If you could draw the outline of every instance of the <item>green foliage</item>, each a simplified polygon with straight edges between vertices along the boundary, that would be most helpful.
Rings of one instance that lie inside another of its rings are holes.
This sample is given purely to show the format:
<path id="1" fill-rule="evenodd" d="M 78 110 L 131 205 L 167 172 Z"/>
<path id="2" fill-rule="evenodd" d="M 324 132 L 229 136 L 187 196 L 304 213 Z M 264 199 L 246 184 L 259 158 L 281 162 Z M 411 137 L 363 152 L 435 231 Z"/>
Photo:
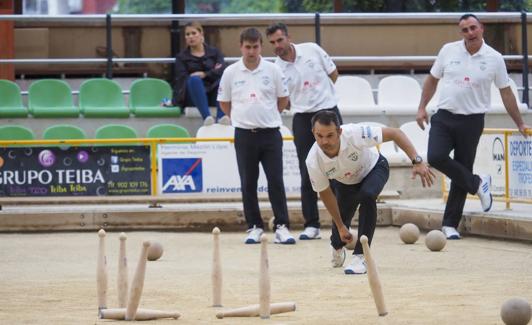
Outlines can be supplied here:
<path id="1" fill-rule="evenodd" d="M 229 0 L 225 1 L 219 1 L 225 3 L 221 8 L 221 13 L 277 13 L 282 12 L 282 0 L 259 1 L 255 0 Z"/>
<path id="2" fill-rule="evenodd" d="M 117 13 L 124 14 L 158 14 L 171 13 L 171 0 L 152 0 L 148 1 L 140 0 L 119 0 Z"/>

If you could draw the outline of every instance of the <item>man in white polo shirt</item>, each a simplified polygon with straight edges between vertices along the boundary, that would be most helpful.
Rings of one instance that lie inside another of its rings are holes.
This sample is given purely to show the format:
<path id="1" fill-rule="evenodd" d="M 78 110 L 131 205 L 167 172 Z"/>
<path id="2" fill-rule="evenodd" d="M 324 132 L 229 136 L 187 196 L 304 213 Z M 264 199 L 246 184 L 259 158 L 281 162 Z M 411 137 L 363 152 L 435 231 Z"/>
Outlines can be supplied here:
<path id="1" fill-rule="evenodd" d="M 356 124 L 348 124 L 340 126 L 337 116 L 334 112 L 324 110 L 317 113 L 312 120 L 312 131 L 316 141 L 309 152 L 306 162 L 313 189 L 319 193 L 320 197 L 333 219 L 331 242 L 333 249 L 332 267 L 339 267 L 343 266 L 346 254 L 344 244 L 353 240 L 348 228 L 357 209 L 359 206 L 358 236 L 354 251 L 352 260 L 344 270 L 344 274 L 361 274 L 366 273 L 366 266 L 361 245 L 359 239 L 362 235 L 366 235 L 370 244 L 375 230 L 377 214 L 376 199 L 389 178 L 389 166 L 385 157 L 369 149 L 381 143 L 393 140 L 413 161 L 412 176 L 419 175 L 421 179 L 423 187 L 433 185 L 434 175 L 418 154 L 410 141 L 400 129 Z"/>
<path id="2" fill-rule="evenodd" d="M 442 224 L 442 230 L 448 239 L 461 239 L 457 229 L 462 216 L 467 193 L 478 195 L 484 212 L 490 211 L 492 203 L 492 196 L 490 192 L 491 179 L 490 175 L 476 175 L 472 173 L 477 147 L 484 125 L 484 116 L 490 107 L 490 90 L 492 81 L 500 92 L 505 108 L 522 134 L 526 136 L 527 125 L 523 121 L 514 95 L 510 87 L 509 78 L 502 55 L 484 42 L 483 37 L 484 27 L 474 14 L 465 14 L 459 20 L 459 27 L 462 40 L 445 44 L 442 48 L 425 81 L 416 120 L 420 127 L 424 130 L 424 123 L 428 124 L 427 105 L 434 94 L 441 78 L 440 93 L 437 113 L 432 116 L 428 148 L 428 163 L 451 179 L 451 184 Z M 454 149 L 454 159 L 449 156 Z"/>
<path id="3" fill-rule="evenodd" d="M 286 76 L 290 97 L 290 111 L 294 114 L 292 128 L 298 158 L 301 177 L 301 196 L 302 210 L 305 221 L 305 228 L 298 238 L 303 240 L 320 238 L 320 226 L 316 192 L 312 189 L 305 162 L 307 155 L 315 140 L 311 128 L 311 119 L 318 112 L 322 110 L 329 110 L 335 113 L 342 124 L 342 119 L 337 106 L 337 100 L 334 87 L 334 83 L 339 75 L 334 63 L 329 56 L 319 45 L 312 43 L 293 44 L 290 39 L 286 25 L 282 23 L 275 23 L 266 28 L 266 34 L 277 56 L 275 63 L 280 67 Z"/>
<path id="4" fill-rule="evenodd" d="M 248 235 L 245 240 L 245 244 L 252 244 L 259 243 L 264 228 L 257 197 L 257 185 L 259 174 L 259 164 L 262 164 L 267 179 L 269 199 L 274 213 L 275 235 L 274 243 L 295 244 L 295 240 L 288 230 L 289 222 L 283 176 L 282 146 L 283 140 L 279 129 L 282 123 L 280 113 L 286 106 L 288 102 L 288 90 L 285 83 L 284 76 L 279 68 L 272 63 L 261 58 L 262 36 L 256 28 L 247 28 L 240 35 L 240 48 L 242 55 L 241 60 L 229 66 L 222 75 L 218 92 L 218 100 L 224 113 L 231 118 L 232 124 L 235 128 L 235 148 L 238 167 L 241 183 L 244 213 L 248 226 Z"/>

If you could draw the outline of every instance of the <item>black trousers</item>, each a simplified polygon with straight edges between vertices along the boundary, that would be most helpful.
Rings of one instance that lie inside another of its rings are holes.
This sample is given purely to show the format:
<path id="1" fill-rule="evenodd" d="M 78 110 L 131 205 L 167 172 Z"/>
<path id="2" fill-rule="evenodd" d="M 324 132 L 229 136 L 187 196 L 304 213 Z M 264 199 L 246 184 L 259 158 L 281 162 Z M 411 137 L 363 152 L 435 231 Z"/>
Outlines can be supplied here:
<path id="1" fill-rule="evenodd" d="M 389 177 L 389 164 L 385 157 L 380 156 L 378 162 L 366 177 L 359 184 L 347 185 L 334 180 L 331 181 L 331 185 L 336 197 L 341 217 L 344 224 L 349 227 L 356 211 L 359 206 L 358 237 L 353 254 L 363 254 L 362 246 L 359 239 L 362 235 L 366 235 L 370 245 L 376 228 L 377 210 L 376 200 L 386 183 Z M 338 230 L 334 222 L 332 226 L 331 242 L 332 248 L 339 249 L 345 245 L 341 240 Z"/>
<path id="2" fill-rule="evenodd" d="M 317 194 L 312 188 L 305 161 L 310 150 L 315 141 L 312 131 L 311 118 L 318 112 L 313 112 L 311 113 L 296 113 L 293 118 L 292 129 L 299 163 L 299 167 L 301 178 L 301 196 L 302 210 L 305 221 L 304 227 L 320 227 L 318 207 L 317 202 L 318 198 Z M 330 110 L 336 113 L 342 125 L 342 119 L 339 111 L 337 107 L 332 107 Z"/>
<path id="3" fill-rule="evenodd" d="M 235 147 L 237 162 L 241 183 L 244 212 L 248 228 L 255 226 L 258 228 L 264 228 L 263 221 L 260 213 L 257 194 L 257 190 L 259 173 L 259 163 L 262 164 L 267 179 L 268 189 L 268 194 L 275 218 L 275 225 L 284 225 L 289 226 L 288 212 L 283 177 L 283 171 L 282 148 L 283 142 L 279 128 L 257 129 L 251 130 L 235 128 Z"/>
<path id="4" fill-rule="evenodd" d="M 484 127 L 484 114 L 477 114 L 467 115 L 453 114 L 446 110 L 440 110 L 431 117 L 431 127 L 429 135 L 428 152 L 428 163 L 451 179 L 450 189 L 442 223 L 443 226 L 458 227 L 462 215 L 467 193 L 474 194 L 477 192 L 480 184 L 480 177 L 472 173 L 478 143 Z M 449 155 L 452 150 L 454 150 L 454 159 L 451 159 Z"/>

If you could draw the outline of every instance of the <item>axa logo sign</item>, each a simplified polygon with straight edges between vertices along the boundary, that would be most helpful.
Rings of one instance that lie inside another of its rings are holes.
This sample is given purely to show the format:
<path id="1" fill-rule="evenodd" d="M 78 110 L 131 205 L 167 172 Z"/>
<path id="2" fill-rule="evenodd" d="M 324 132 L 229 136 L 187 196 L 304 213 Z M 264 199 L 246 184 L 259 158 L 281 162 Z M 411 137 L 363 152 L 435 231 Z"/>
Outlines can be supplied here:
<path id="1" fill-rule="evenodd" d="M 162 164 L 162 174 L 163 178 L 162 183 L 163 184 L 162 191 L 164 193 L 178 193 L 201 192 L 203 188 L 202 171 L 202 158 L 173 158 L 171 159 L 163 159 Z"/>

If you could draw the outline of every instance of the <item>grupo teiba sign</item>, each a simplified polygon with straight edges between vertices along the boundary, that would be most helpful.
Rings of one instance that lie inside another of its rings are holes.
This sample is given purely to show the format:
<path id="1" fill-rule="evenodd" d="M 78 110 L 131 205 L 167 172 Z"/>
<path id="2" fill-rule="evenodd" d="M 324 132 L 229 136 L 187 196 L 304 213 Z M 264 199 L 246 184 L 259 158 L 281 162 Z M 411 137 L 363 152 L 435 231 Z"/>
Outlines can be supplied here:
<path id="1" fill-rule="evenodd" d="M 150 183 L 150 156 L 149 147 L 143 146 L 122 146 L 112 147 L 96 146 L 94 147 L 37 147 L 15 148 L 0 148 L 0 196 L 94 196 L 117 195 L 147 195 L 151 194 Z"/>

